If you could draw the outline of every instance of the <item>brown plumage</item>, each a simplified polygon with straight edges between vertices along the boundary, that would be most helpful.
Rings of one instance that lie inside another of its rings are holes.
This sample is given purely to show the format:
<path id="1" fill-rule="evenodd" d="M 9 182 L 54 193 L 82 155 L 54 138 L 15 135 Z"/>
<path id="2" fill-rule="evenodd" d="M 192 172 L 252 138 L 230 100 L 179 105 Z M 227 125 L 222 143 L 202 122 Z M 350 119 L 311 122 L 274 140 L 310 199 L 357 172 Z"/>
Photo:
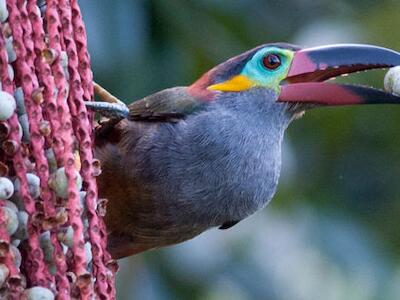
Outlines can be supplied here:
<path id="1" fill-rule="evenodd" d="M 157 132 L 161 126 L 175 123 L 182 119 L 188 109 L 193 111 L 199 103 L 185 93 L 185 88 L 179 87 L 165 90 L 145 98 L 130 105 L 130 116 L 126 119 L 112 119 L 100 123 L 96 129 L 95 141 L 96 141 L 95 155 L 102 163 L 102 174 L 98 179 L 99 195 L 109 201 L 105 218 L 108 234 L 108 248 L 114 258 L 120 258 L 153 248 L 177 243 L 193 237 L 203 231 L 204 227 L 194 230 L 188 225 L 188 229 L 178 228 L 174 229 L 173 219 L 168 216 L 162 202 L 155 201 L 153 197 L 155 187 L 149 185 L 141 175 L 142 157 L 135 156 L 136 150 L 146 144 L 146 138 L 151 136 Z"/>

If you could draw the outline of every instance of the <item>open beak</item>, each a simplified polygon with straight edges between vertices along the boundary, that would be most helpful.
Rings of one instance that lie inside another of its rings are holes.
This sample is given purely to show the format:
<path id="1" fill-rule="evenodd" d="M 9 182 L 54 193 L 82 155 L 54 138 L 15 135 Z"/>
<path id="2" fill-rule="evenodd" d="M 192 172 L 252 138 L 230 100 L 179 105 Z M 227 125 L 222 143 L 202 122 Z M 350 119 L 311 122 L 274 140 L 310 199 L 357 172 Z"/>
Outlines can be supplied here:
<path id="1" fill-rule="evenodd" d="M 400 65 L 400 53 L 392 50 L 376 46 L 356 44 L 340 44 L 299 50 L 295 54 L 287 76 L 284 82 L 281 86 L 281 90 L 278 101 L 285 102 L 305 103 L 323 105 L 341 105 L 364 104 L 395 103 L 400 103 L 400 97 L 390 94 L 378 89 L 368 87 L 324 82 L 323 81 L 339 76 L 360 71 L 382 68 L 388 68 Z"/>

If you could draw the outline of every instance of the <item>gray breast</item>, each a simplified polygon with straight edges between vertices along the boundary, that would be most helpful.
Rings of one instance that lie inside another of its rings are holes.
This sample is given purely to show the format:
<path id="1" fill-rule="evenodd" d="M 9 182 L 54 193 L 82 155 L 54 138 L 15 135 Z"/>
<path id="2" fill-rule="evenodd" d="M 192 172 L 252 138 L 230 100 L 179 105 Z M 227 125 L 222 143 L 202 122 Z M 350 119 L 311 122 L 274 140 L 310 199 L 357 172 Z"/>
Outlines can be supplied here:
<path id="1" fill-rule="evenodd" d="M 235 92 L 231 97 L 210 105 L 208 110 L 191 116 L 177 125 L 165 125 L 157 137 L 160 147 L 154 147 L 150 156 L 157 160 L 157 165 L 152 166 L 158 171 L 151 176 L 158 189 L 160 198 L 172 215 L 177 214 L 176 222 L 187 222 L 212 226 L 218 226 L 225 222 L 243 219 L 262 207 L 273 197 L 278 181 L 281 162 L 281 144 L 284 131 L 290 120 L 283 105 L 265 101 L 265 95 L 241 95 Z"/>

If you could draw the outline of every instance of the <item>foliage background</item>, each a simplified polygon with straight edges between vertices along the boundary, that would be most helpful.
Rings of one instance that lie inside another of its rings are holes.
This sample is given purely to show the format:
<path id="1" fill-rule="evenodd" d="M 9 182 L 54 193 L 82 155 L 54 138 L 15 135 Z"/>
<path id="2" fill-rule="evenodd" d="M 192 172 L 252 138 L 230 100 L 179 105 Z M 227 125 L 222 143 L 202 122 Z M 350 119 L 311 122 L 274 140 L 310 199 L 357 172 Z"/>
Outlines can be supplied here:
<path id="1" fill-rule="evenodd" d="M 227 231 L 212 230 L 187 243 L 121 260 L 121 270 L 118 277 L 119 299 L 398 299 L 400 294 L 400 149 L 399 145 L 400 111 L 397 106 L 326 108 L 307 112 L 304 118 L 293 123 L 287 132 L 283 153 L 284 165 L 279 188 L 274 200 L 267 208 Z M 367 1 L 349 0 L 293 0 L 285 1 L 245 0 L 199 0 L 193 1 L 169 0 L 80 1 L 87 27 L 95 80 L 127 102 L 132 101 L 164 88 L 189 84 L 214 65 L 232 56 L 265 42 L 285 41 L 307 46 L 342 42 L 372 43 L 400 50 L 400 2 L 396 0 Z M 382 87 L 384 71 L 376 71 L 351 76 L 341 80 Z"/>

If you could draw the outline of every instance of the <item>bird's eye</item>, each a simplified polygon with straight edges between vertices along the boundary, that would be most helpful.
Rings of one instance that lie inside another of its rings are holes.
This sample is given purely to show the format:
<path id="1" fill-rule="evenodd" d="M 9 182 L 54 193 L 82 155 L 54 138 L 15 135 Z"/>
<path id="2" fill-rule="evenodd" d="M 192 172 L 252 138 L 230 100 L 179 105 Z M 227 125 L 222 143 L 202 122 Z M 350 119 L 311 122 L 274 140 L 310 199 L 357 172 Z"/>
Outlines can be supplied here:
<path id="1" fill-rule="evenodd" d="M 281 64 L 281 59 L 278 55 L 274 54 L 266 54 L 268 55 L 264 56 L 262 62 L 264 67 L 270 70 L 274 70 L 278 68 Z"/>

